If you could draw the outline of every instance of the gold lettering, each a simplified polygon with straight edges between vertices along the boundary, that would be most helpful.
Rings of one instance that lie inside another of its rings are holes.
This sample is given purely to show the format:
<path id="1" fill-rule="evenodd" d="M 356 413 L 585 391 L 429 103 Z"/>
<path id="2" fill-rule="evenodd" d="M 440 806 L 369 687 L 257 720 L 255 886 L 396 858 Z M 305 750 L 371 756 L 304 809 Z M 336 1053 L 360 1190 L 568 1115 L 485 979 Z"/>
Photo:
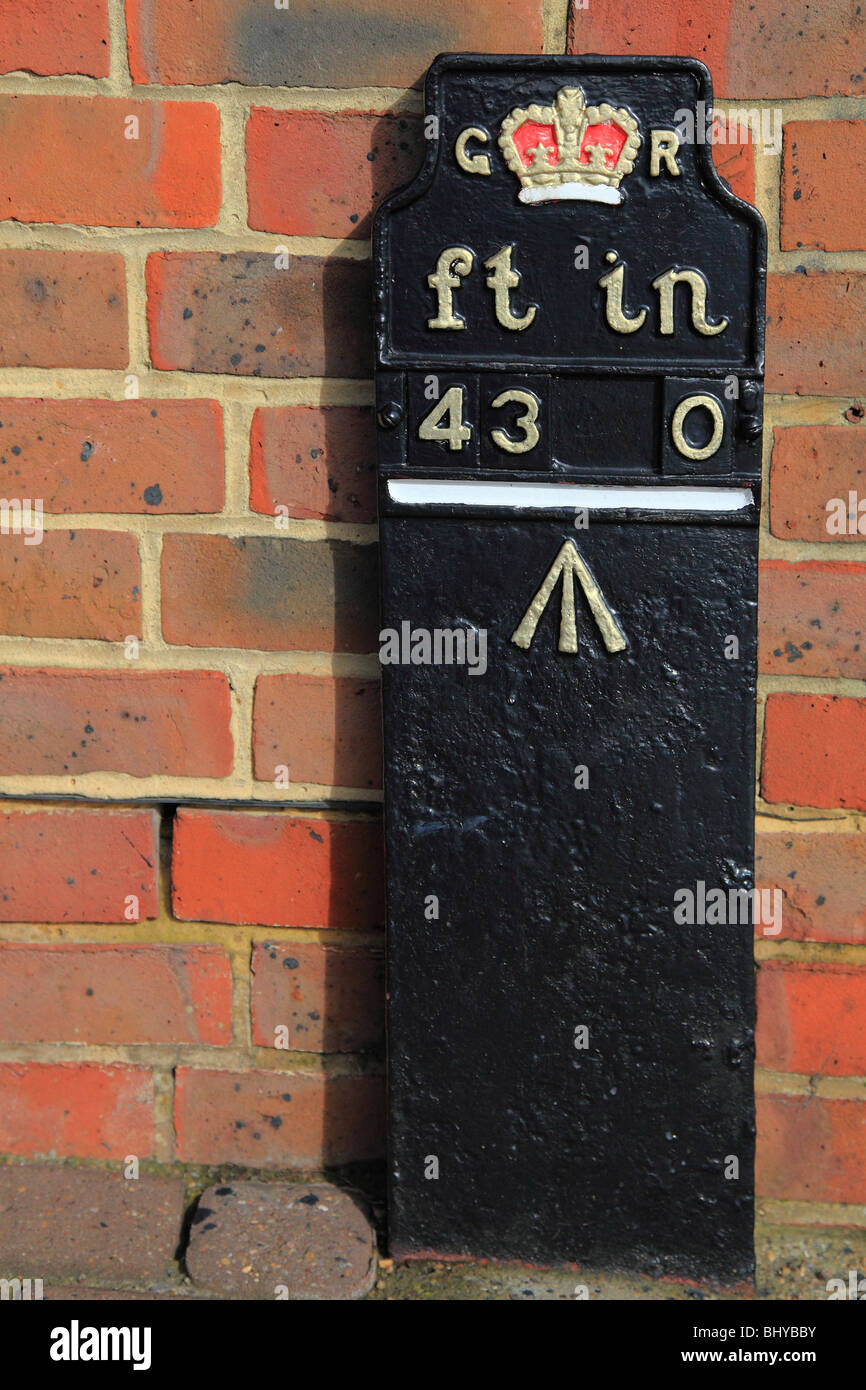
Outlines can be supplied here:
<path id="1" fill-rule="evenodd" d="M 427 276 L 427 285 L 437 293 L 438 303 L 438 311 L 436 317 L 427 320 L 428 327 L 432 329 L 446 329 L 457 330 L 464 329 L 466 325 L 465 319 L 453 312 L 453 291 L 460 286 L 462 277 L 466 275 L 472 270 L 474 263 L 473 252 L 461 247 L 450 247 L 443 250 L 438 258 L 436 271 Z"/>
<path id="2" fill-rule="evenodd" d="M 564 543 L 511 638 L 513 643 L 524 650 L 530 648 L 539 621 L 561 575 L 560 628 L 558 648 L 561 652 L 576 653 L 578 649 L 573 578 L 576 575 L 602 636 L 606 649 L 612 653 L 624 650 L 628 643 L 616 613 L 612 610 L 592 573 L 573 540 L 569 539 Z"/>
<path id="3" fill-rule="evenodd" d="M 471 437 L 471 427 L 463 423 L 463 411 L 464 397 L 463 388 L 459 386 L 449 387 L 440 400 L 419 424 L 418 437 L 425 441 L 447 443 L 451 451 L 460 451 Z M 447 426 L 442 426 L 441 421 L 447 417 Z"/>
<path id="4" fill-rule="evenodd" d="M 518 441 L 513 440 L 500 428 L 496 428 L 491 431 L 491 436 L 497 447 L 508 453 L 517 454 L 529 452 L 537 445 L 539 438 L 539 431 L 536 424 L 539 408 L 537 398 L 525 390 L 511 389 L 500 394 L 493 400 L 491 408 L 499 408 L 513 402 L 525 406 L 524 412 L 514 421 L 515 427 L 522 431 L 524 437 Z"/>
<path id="5" fill-rule="evenodd" d="M 646 309 L 642 308 L 637 314 L 631 317 L 624 312 L 623 301 L 625 265 L 621 263 L 599 279 L 598 283 L 605 291 L 605 311 L 607 323 L 614 331 L 625 334 L 633 333 L 641 328 L 646 318 Z M 617 253 L 609 250 L 604 258 L 610 263 L 617 261 Z"/>
<path id="6" fill-rule="evenodd" d="M 661 164 L 663 162 L 668 172 L 674 176 L 679 176 L 681 172 L 676 159 L 676 153 L 679 147 L 679 137 L 674 131 L 658 129 L 651 132 L 650 172 L 652 177 L 659 177 Z"/>
<path id="7" fill-rule="evenodd" d="M 520 284 L 520 275 L 512 270 L 511 265 L 512 245 L 507 245 L 483 263 L 490 273 L 487 278 L 487 286 L 494 291 L 496 317 L 501 326 L 513 331 L 520 331 L 529 327 L 536 316 L 536 306 L 531 304 L 521 318 L 513 314 L 510 307 L 510 291 Z"/>
<path id="8" fill-rule="evenodd" d="M 686 283 L 691 289 L 691 324 L 697 332 L 705 336 L 714 336 L 724 331 L 730 321 L 725 316 L 717 324 L 711 324 L 706 317 L 708 282 L 700 271 L 690 270 L 677 271 L 672 268 L 655 278 L 652 283 L 660 298 L 660 330 L 662 334 L 673 334 L 675 330 L 674 321 L 674 302 L 675 286 L 679 283 Z"/>
<path id="9" fill-rule="evenodd" d="M 717 452 L 722 442 L 724 431 L 724 416 L 718 401 L 712 396 L 701 394 L 687 397 L 678 404 L 672 418 L 672 435 L 675 446 L 681 455 L 692 460 L 705 460 Z M 683 427 L 687 415 L 694 409 L 701 407 L 708 410 L 713 420 L 713 434 L 706 446 L 699 448 L 689 445 L 684 436 Z"/>
<path id="10" fill-rule="evenodd" d="M 488 175 L 492 173 L 489 155 L 480 151 L 468 153 L 466 147 L 470 138 L 482 143 L 488 143 L 489 137 L 485 131 L 477 127 L 469 127 L 460 132 L 455 145 L 455 157 L 458 164 L 464 171 L 471 174 Z"/>

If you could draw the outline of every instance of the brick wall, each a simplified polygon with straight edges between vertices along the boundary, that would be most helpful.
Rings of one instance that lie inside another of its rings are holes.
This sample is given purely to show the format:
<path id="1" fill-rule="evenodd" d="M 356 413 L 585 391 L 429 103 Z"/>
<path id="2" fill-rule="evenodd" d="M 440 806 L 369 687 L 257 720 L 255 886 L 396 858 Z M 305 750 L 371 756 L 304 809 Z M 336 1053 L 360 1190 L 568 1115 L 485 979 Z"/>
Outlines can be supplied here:
<path id="1" fill-rule="evenodd" d="M 640 0 L 559 0 L 433 1 L 418 10 L 388 1 L 260 0 L 0 0 L 0 293 L 0 495 L 44 499 L 44 540 L 0 539 L 0 846 L 0 1153 L 113 1160 L 126 1156 L 275 1168 L 372 1159 L 382 1151 L 382 927 L 371 348 L 368 300 L 371 211 L 419 162 L 422 72 L 441 49 L 696 54 L 710 65 L 722 113 L 746 105 L 783 130 L 781 151 L 737 137 L 713 149 L 721 174 L 766 216 L 770 241 L 765 517 L 762 526 L 759 880 L 786 892 L 782 934 L 759 938 L 759 1191 L 767 1220 L 864 1226 L 866 875 L 866 639 L 866 353 L 864 16 L 848 1 L 698 0 L 686 7 Z M 864 521 L 828 530 L 827 501 L 862 494 Z"/>

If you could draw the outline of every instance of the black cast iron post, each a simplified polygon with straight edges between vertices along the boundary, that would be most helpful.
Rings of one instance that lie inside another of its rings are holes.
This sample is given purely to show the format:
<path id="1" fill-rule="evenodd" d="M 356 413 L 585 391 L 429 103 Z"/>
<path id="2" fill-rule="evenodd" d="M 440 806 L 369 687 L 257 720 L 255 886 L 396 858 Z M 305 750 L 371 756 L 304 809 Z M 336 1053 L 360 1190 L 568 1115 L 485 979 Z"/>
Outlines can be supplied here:
<path id="1" fill-rule="evenodd" d="M 637 1266 L 689 1277 L 745 1278 L 753 1270 L 753 920 L 762 919 L 752 894 L 757 567 L 766 249 L 763 221 L 716 176 L 706 130 L 712 95 L 707 70 L 693 59 L 442 56 L 427 77 L 427 157 L 418 178 L 378 212 L 375 238 L 389 981 L 390 1236 L 393 1252 Z"/>

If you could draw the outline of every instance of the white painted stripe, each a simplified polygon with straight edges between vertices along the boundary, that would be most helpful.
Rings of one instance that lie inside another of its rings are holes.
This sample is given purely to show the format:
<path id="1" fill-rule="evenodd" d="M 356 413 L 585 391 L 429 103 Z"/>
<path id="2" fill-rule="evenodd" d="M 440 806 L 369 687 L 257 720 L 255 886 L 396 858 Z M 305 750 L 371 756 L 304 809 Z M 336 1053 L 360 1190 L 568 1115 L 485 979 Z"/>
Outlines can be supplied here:
<path id="1" fill-rule="evenodd" d="M 633 509 L 656 511 L 692 511 L 725 512 L 742 510 L 752 504 L 753 496 L 751 488 L 695 486 L 608 486 L 575 484 L 414 479 L 388 481 L 388 492 L 393 501 L 410 505 L 440 504 L 551 510 L 586 508 L 590 510 Z"/>
<path id="2" fill-rule="evenodd" d="M 622 196 L 618 189 L 605 185 L 593 186 L 572 181 L 554 185 L 521 188 L 518 199 L 526 203 L 537 203 L 549 201 L 586 200 L 618 205 L 622 202 Z"/>

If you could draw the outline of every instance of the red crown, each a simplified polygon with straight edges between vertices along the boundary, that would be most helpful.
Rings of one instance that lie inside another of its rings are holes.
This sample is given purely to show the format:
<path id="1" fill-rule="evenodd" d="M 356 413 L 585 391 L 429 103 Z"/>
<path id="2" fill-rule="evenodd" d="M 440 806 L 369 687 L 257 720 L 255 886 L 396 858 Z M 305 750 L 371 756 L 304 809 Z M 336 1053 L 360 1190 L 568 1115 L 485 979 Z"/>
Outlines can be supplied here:
<path id="1" fill-rule="evenodd" d="M 499 143 L 509 167 L 519 178 L 522 186 L 518 197 L 525 202 L 571 199 L 586 199 L 616 204 L 621 203 L 620 181 L 632 170 L 641 142 L 637 120 L 624 108 L 614 108 L 606 103 L 588 108 L 581 88 L 560 89 L 552 106 L 533 105 L 512 111 L 503 123 Z"/>

